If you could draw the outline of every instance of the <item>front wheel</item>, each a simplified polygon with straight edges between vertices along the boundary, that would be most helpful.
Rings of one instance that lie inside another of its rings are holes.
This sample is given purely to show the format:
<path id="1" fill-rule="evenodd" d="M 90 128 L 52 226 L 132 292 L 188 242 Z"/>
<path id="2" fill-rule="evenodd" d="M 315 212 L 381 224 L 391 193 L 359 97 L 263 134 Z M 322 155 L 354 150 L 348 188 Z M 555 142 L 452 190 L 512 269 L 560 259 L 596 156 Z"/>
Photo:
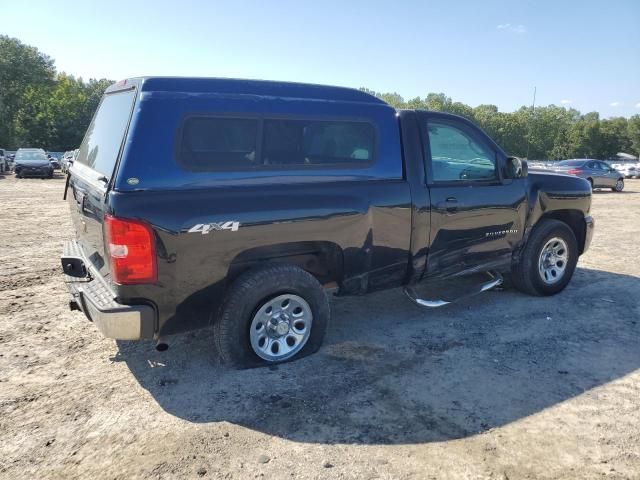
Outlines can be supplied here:
<path id="1" fill-rule="evenodd" d="M 618 192 L 622 192 L 624 188 L 624 180 L 621 178 L 617 180 L 615 187 L 612 187 L 612 191 Z"/>
<path id="2" fill-rule="evenodd" d="M 329 303 L 323 288 L 312 275 L 296 266 L 282 264 L 248 271 L 235 280 L 226 295 L 218 317 L 214 323 L 214 337 L 218 352 L 223 362 L 236 367 L 243 368 L 278 363 L 305 356 L 318 350 L 324 338 L 330 314 Z"/>
<path id="3" fill-rule="evenodd" d="M 512 280 L 515 286 L 524 293 L 540 296 L 553 295 L 563 290 L 570 281 L 576 267 L 578 256 L 577 242 L 574 233 L 568 225 L 558 220 L 543 219 L 533 230 L 522 253 L 518 264 L 512 268 Z"/>

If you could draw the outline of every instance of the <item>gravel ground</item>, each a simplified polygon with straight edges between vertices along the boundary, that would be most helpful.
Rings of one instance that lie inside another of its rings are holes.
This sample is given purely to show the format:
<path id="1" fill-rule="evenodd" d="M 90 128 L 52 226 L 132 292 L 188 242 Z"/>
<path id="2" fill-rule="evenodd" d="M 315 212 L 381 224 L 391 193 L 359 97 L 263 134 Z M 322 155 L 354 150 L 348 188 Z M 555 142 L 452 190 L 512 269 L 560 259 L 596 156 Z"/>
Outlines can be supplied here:
<path id="1" fill-rule="evenodd" d="M 241 371 L 221 369 L 211 351 L 211 332 L 205 331 L 173 338 L 168 352 L 156 352 L 151 343 L 117 342 L 106 339 L 79 312 L 69 312 L 58 260 L 63 240 L 72 236 L 67 205 L 61 200 L 64 180 L 22 180 L 0 176 L 0 465 L 0 479 L 61 478 L 458 478 L 640 478 L 640 180 L 630 180 L 624 194 L 601 192 L 594 195 L 595 238 L 566 291 L 552 298 L 532 298 L 510 290 L 490 292 L 450 307 L 426 311 L 412 305 L 398 289 L 362 298 L 333 299 L 333 319 L 324 347 L 314 356 L 279 367 Z"/>

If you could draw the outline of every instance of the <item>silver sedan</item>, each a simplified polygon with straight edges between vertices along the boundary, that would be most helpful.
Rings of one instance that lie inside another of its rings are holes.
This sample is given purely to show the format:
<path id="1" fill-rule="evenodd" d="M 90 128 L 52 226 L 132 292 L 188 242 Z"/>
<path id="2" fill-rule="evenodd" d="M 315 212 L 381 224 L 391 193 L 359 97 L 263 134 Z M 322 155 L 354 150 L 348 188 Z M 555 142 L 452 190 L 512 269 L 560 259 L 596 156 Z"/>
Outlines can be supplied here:
<path id="1" fill-rule="evenodd" d="M 603 161 L 590 159 L 573 159 L 559 162 L 551 169 L 559 173 L 564 173 L 581 177 L 589 181 L 593 188 L 610 188 L 614 191 L 621 192 L 624 188 L 624 175 L 613 168 Z"/>

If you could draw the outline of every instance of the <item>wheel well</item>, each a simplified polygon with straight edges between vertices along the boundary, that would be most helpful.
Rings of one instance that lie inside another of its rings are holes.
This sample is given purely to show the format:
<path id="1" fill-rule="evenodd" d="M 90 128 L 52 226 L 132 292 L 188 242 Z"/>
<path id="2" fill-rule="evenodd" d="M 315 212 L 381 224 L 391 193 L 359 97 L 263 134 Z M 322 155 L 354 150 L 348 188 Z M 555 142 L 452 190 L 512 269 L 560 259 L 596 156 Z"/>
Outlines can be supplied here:
<path id="1" fill-rule="evenodd" d="M 546 213 L 541 217 L 541 220 L 546 218 L 558 220 L 568 225 L 572 230 L 577 241 L 580 254 L 584 253 L 585 237 L 585 227 L 584 214 L 578 210 L 559 210 Z"/>
<path id="2" fill-rule="evenodd" d="M 342 281 L 343 273 L 343 258 L 342 249 L 337 245 L 331 242 L 291 242 L 253 248 L 238 254 L 231 263 L 227 277 L 227 284 L 229 284 L 242 273 L 250 269 L 267 264 L 275 263 L 296 265 L 314 276 L 323 286 L 337 286 Z"/>

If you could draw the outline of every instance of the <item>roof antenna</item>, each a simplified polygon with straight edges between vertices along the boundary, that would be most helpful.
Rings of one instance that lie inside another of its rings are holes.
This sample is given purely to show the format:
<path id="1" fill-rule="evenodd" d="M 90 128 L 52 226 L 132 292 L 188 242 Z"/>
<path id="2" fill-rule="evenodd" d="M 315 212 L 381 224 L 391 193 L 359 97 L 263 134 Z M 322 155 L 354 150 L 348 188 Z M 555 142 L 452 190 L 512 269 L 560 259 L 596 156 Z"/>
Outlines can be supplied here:
<path id="1" fill-rule="evenodd" d="M 532 118 L 535 112 L 536 89 L 535 85 L 534 87 L 533 98 L 531 116 L 530 114 L 529 121 L 529 125 L 527 139 L 527 145 L 526 158 L 528 161 L 529 157 L 530 142 L 531 136 L 531 128 Z"/>

